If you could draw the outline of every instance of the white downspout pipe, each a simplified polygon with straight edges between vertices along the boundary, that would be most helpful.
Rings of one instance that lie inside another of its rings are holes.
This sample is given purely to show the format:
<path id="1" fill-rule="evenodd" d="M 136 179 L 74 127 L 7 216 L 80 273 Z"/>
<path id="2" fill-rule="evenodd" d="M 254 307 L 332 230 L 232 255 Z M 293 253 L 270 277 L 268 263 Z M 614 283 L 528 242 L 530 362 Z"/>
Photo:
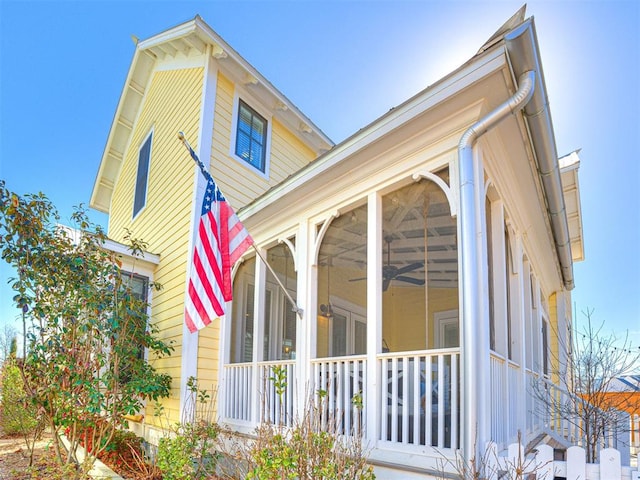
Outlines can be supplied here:
<path id="1" fill-rule="evenodd" d="M 480 209 L 483 199 L 484 175 L 481 168 L 475 168 L 474 155 L 474 146 L 478 138 L 496 125 L 510 114 L 515 114 L 527 104 L 533 95 L 536 75 L 534 71 L 526 71 L 520 77 L 518 90 L 512 97 L 470 127 L 461 137 L 458 147 L 458 152 L 460 183 L 460 233 L 462 304 L 462 366 L 463 402 L 462 423 L 465 427 L 463 431 L 462 446 L 464 458 L 468 461 L 474 458 L 479 459 L 478 453 L 489 438 L 487 433 L 488 397 L 488 382 L 482 380 L 478 372 L 489 372 L 488 358 L 489 346 L 488 321 L 483 314 L 483 281 L 479 281 L 482 257 L 482 236 L 484 227 L 481 223 Z"/>

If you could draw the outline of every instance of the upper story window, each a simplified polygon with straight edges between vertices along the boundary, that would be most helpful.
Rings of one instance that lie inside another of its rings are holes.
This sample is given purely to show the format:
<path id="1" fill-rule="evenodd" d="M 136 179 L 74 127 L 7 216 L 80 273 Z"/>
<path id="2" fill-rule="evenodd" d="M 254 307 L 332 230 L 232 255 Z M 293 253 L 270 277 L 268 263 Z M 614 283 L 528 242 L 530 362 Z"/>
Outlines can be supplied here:
<path id="1" fill-rule="evenodd" d="M 250 164 L 262 173 L 266 173 L 266 157 L 268 121 L 243 101 L 239 99 L 238 104 L 235 147 L 235 155 Z"/>
<path id="2" fill-rule="evenodd" d="M 148 179 L 149 168 L 151 153 L 151 149 L 153 132 L 150 132 L 140 148 L 139 153 L 137 172 L 135 188 L 133 211 L 133 219 L 143 209 L 146 204 Z"/>

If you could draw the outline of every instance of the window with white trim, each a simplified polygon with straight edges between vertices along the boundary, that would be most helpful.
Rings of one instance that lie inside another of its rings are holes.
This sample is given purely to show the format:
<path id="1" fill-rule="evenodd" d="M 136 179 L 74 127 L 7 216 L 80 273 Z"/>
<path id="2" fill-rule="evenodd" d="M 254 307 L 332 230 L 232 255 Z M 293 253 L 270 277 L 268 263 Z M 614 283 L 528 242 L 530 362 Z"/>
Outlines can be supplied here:
<path id="1" fill-rule="evenodd" d="M 234 151 L 236 156 L 240 158 L 261 172 L 266 174 L 266 157 L 267 143 L 268 123 L 266 119 L 241 99 L 238 102 L 235 144 Z"/>
<path id="2" fill-rule="evenodd" d="M 153 132 L 150 132 L 140 148 L 139 153 L 138 163 L 134 196 L 133 213 L 132 217 L 135 218 L 139 212 L 143 209 L 146 204 L 149 167 L 150 161 Z"/>

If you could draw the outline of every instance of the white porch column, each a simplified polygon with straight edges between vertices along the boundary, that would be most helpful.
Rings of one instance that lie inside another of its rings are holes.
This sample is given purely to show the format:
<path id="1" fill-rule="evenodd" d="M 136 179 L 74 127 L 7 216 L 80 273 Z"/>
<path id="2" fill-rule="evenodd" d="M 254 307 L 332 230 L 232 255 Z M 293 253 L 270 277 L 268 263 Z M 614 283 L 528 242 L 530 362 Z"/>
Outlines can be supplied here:
<path id="1" fill-rule="evenodd" d="M 517 422 L 515 430 L 521 432 L 522 436 L 522 441 L 526 446 L 527 440 L 526 436 L 527 428 L 527 400 L 526 347 L 526 338 L 525 334 L 526 330 L 525 320 L 526 316 L 525 307 L 526 306 L 525 297 L 527 293 L 525 287 L 529 283 L 524 281 L 524 276 L 526 272 L 525 266 L 523 261 L 524 251 L 522 236 L 517 234 L 515 240 L 515 246 L 514 259 L 516 279 L 517 305 L 514 305 L 513 313 L 517 315 L 512 325 L 517 326 L 517 332 L 514 332 L 514 337 L 519 345 L 516 353 L 513 358 L 520 366 L 517 383 L 514 387 L 518 397 L 517 405 L 515 406 L 517 415 Z"/>
<path id="2" fill-rule="evenodd" d="M 297 293 L 297 304 L 303 311 L 302 318 L 297 314 L 296 329 L 296 386 L 295 384 L 297 402 L 294 406 L 294 417 L 301 418 L 310 393 L 309 389 L 311 349 L 311 340 L 316 338 L 314 326 L 316 321 L 315 312 L 310 311 L 310 305 L 315 303 L 310 301 L 312 288 L 311 275 L 311 263 L 309 255 L 313 249 L 309 242 L 313 241 L 309 233 L 309 222 L 304 218 L 299 224 L 296 237 Z"/>
<path id="3" fill-rule="evenodd" d="M 258 362 L 263 359 L 265 323 L 266 267 L 260 258 L 256 258 L 255 272 L 254 305 L 253 340 L 252 348 L 253 352 L 252 369 L 253 372 L 251 390 L 253 392 L 251 410 L 251 420 L 257 424 L 260 420 L 260 407 L 262 400 L 263 391 L 259 376 L 259 371 Z M 263 248 L 258 247 L 261 255 L 266 259 L 266 253 Z"/>
<path id="4" fill-rule="evenodd" d="M 367 383 L 365 387 L 365 404 L 366 416 L 364 433 L 369 442 L 370 447 L 374 446 L 379 437 L 380 421 L 380 371 L 377 359 L 377 353 L 381 351 L 382 325 L 382 277 L 381 273 L 382 253 L 382 231 L 380 227 L 382 218 L 382 200 L 380 195 L 374 192 L 368 195 L 367 242 L 368 240 L 367 259 Z"/>

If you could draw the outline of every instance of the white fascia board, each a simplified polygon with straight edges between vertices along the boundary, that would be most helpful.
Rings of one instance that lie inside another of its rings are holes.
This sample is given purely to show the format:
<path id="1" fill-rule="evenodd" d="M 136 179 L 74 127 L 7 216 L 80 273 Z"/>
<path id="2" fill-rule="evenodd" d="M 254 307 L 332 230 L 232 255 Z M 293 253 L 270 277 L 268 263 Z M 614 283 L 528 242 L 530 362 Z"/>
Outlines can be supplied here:
<path id="1" fill-rule="evenodd" d="M 107 238 L 103 245 L 105 249 L 123 256 L 132 261 L 143 262 L 151 265 L 154 267 L 160 264 L 160 255 L 144 251 L 138 256 L 133 255 L 129 246 L 123 244 Z"/>
<path id="2" fill-rule="evenodd" d="M 488 52 L 476 61 L 469 62 L 448 76 L 439 81 L 390 111 L 364 128 L 269 191 L 252 203 L 238 211 L 238 215 L 242 218 L 248 218 L 310 181 L 314 177 L 328 170 L 351 155 L 373 143 L 402 125 L 470 86 L 474 83 L 507 66 L 507 60 L 504 47 L 500 47 Z"/>
<path id="3" fill-rule="evenodd" d="M 580 159 L 578 154 L 579 150 L 574 151 L 569 154 L 559 158 L 558 161 L 561 172 L 564 173 L 564 171 L 572 169 L 578 169 L 580 164 Z"/>

